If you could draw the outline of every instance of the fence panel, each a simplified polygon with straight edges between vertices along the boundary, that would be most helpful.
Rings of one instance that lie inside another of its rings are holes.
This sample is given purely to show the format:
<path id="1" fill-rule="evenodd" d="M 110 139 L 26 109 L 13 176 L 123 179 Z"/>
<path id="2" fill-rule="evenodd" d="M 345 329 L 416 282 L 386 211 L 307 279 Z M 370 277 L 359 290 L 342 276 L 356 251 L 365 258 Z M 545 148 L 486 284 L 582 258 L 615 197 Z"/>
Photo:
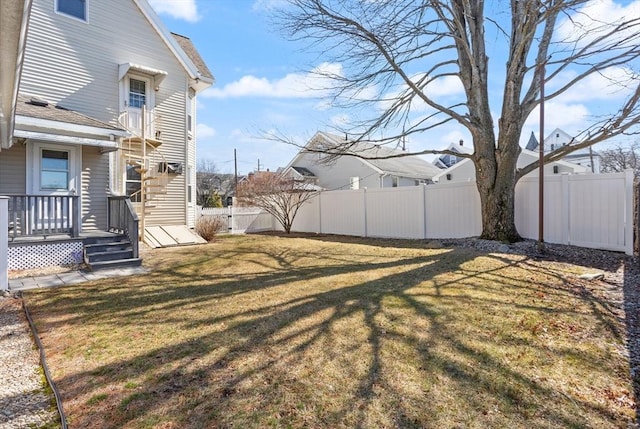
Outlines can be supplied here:
<path id="1" fill-rule="evenodd" d="M 568 244 L 568 191 L 568 175 L 555 175 L 545 178 L 544 189 L 544 219 L 543 229 L 545 242 L 561 244 Z M 518 231 L 522 237 L 537 240 L 539 236 L 539 183 L 537 177 L 521 179 L 516 186 L 515 203 L 515 220 Z"/>
<path id="2" fill-rule="evenodd" d="M 480 199 L 475 183 L 470 181 L 469 183 L 460 183 L 429 185 L 425 187 L 426 197 L 425 205 L 426 209 L 426 238 L 460 238 L 476 236 L 480 234 L 482 230 Z"/>
<path id="3" fill-rule="evenodd" d="M 318 194 L 305 202 L 299 209 L 292 226 L 293 231 L 313 233 L 318 233 L 322 232 L 320 229 L 320 207 L 322 194 Z M 278 229 L 282 230 L 281 226 L 277 225 Z"/>
<path id="4" fill-rule="evenodd" d="M 373 237 L 419 239 L 425 238 L 424 211 L 425 207 L 424 200 L 424 186 L 405 187 L 374 189 L 368 189 L 365 194 L 366 226 L 366 236 Z"/>
<path id="5" fill-rule="evenodd" d="M 358 236 L 366 236 L 365 219 L 364 189 L 361 190 L 341 190 L 322 193 L 320 212 L 321 232 L 323 233 Z"/>
<path id="6" fill-rule="evenodd" d="M 570 228 L 569 233 L 569 243 L 581 247 L 592 247 L 620 251 L 626 251 L 626 241 L 625 232 L 626 228 L 631 228 L 631 224 L 625 216 L 630 202 L 626 202 L 625 181 L 625 173 L 612 174 L 571 176 L 569 181 L 570 193 L 569 203 L 571 208 L 569 215 Z"/>

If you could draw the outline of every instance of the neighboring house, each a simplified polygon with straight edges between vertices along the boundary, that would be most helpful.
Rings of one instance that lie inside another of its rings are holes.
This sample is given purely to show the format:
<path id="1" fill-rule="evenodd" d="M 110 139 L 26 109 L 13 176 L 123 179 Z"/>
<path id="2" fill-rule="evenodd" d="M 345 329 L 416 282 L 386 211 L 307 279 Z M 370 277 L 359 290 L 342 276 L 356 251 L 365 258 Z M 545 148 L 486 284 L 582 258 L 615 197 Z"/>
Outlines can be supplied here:
<path id="1" fill-rule="evenodd" d="M 432 163 L 437 167 L 441 169 L 446 169 L 466 158 L 450 154 L 440 154 Z M 469 147 L 464 146 L 464 141 L 461 139 L 458 144 L 452 143 L 446 150 L 462 154 L 473 154 L 473 149 Z"/>
<path id="2" fill-rule="evenodd" d="M 601 158 L 599 154 L 590 147 L 577 150 L 562 158 L 562 160 L 585 167 L 590 171 L 594 173 L 600 173 L 601 169 Z M 547 136 L 544 141 L 544 150 L 545 154 L 572 143 L 574 139 L 569 134 L 558 128 L 557 128 Z M 537 152 L 539 151 L 539 143 L 533 132 L 526 146 L 526 149 Z"/>
<path id="3" fill-rule="evenodd" d="M 323 162 L 328 155 L 316 152 L 310 152 L 309 149 L 318 149 L 334 147 L 345 142 L 342 137 L 324 132 L 318 132 L 284 169 L 283 174 L 291 175 L 295 178 L 303 179 L 325 190 L 371 188 L 382 188 L 404 186 L 413 186 L 431 182 L 432 177 L 441 170 L 429 162 L 417 156 L 405 156 L 377 159 L 371 158 L 401 155 L 403 150 L 377 146 L 368 142 L 355 142 L 351 151 L 359 156 L 343 155 L 327 163 Z"/>
<path id="4" fill-rule="evenodd" d="M 440 172 L 432 178 L 434 182 L 445 183 L 471 182 L 476 180 L 475 171 L 475 167 L 471 159 L 467 158 Z M 586 173 L 590 172 L 586 166 L 582 166 L 564 161 L 557 161 L 545 165 L 544 170 L 544 175 Z M 523 148 L 517 162 L 517 168 L 522 168 L 534 162 L 538 161 L 539 157 L 538 153 Z M 536 169 L 524 177 L 538 177 L 538 170 Z"/>
<path id="5" fill-rule="evenodd" d="M 26 43 L 13 136 L 0 153 L 0 195 L 9 195 L 9 268 L 26 268 L 76 262 L 83 258 L 94 267 L 109 265 L 108 259 L 137 265 L 138 234 L 152 246 L 182 244 L 196 240 L 189 231 L 195 225 L 196 207 L 195 171 L 196 153 L 195 116 L 196 94 L 213 84 L 213 76 L 188 38 L 169 32 L 145 0 L 33 0 Z M 114 241 L 114 235 L 119 243 L 90 247 L 97 241 Z"/>

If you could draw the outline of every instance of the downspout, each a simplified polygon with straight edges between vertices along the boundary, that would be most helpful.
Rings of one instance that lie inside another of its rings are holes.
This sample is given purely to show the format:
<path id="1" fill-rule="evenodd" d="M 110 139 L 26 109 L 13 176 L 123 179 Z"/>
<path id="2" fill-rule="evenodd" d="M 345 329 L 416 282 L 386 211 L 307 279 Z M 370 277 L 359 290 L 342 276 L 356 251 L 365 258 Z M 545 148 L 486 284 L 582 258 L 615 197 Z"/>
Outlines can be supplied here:
<path id="1" fill-rule="evenodd" d="M 386 173 L 384 173 L 380 175 L 380 188 L 384 188 L 384 178 L 389 175 Z"/>

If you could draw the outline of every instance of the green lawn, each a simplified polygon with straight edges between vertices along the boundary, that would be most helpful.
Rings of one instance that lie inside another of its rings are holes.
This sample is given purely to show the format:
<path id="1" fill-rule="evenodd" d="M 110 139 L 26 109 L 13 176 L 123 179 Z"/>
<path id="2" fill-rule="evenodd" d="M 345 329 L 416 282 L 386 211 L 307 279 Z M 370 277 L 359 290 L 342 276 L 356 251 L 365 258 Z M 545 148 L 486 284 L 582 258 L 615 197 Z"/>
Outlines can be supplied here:
<path id="1" fill-rule="evenodd" d="M 71 428 L 261 428 L 265 427 L 320 428 L 485 428 L 626 427 L 635 415 L 628 363 L 624 353 L 624 325 L 597 292 L 606 285 L 584 283 L 576 277 L 588 269 L 565 264 L 534 261 L 523 256 L 482 254 L 469 249 L 424 249 L 419 242 L 351 239 L 327 237 L 228 236 L 208 245 L 156 250 L 146 255 L 145 264 L 152 270 L 148 275 L 106 280 L 24 294 L 46 346 L 47 357 L 63 397 Z"/>

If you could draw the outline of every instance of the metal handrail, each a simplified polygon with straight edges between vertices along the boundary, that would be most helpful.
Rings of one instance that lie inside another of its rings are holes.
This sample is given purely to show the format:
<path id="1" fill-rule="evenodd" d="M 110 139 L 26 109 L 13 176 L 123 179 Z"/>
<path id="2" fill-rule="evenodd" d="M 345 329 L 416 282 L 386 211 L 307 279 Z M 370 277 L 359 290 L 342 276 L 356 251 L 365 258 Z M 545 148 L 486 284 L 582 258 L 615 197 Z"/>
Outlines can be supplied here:
<path id="1" fill-rule="evenodd" d="M 125 234 L 131 243 L 134 258 L 138 258 L 139 254 L 139 219 L 128 196 L 108 196 L 108 227 L 109 231 L 113 231 Z"/>

